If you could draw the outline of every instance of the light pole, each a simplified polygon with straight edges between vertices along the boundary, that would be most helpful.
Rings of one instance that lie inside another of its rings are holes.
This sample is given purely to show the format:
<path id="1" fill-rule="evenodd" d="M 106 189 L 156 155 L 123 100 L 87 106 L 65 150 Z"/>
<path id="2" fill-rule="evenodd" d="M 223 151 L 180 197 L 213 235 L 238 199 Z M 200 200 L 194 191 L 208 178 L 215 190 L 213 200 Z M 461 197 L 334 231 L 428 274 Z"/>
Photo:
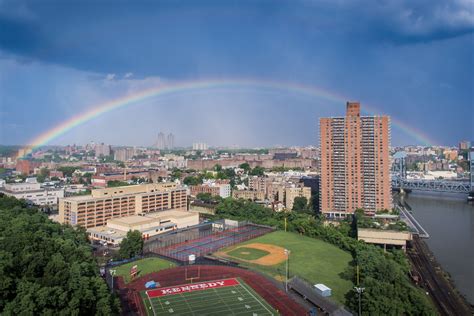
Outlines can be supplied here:
<path id="1" fill-rule="evenodd" d="M 289 269 L 289 256 L 291 252 L 290 250 L 286 249 L 285 248 L 284 252 L 286 256 L 286 278 L 285 287 L 287 293 L 288 291 L 288 285 Z"/>
<path id="2" fill-rule="evenodd" d="M 366 289 L 362 287 L 354 287 L 354 288 L 358 294 L 359 308 L 359 314 L 357 315 L 361 316 L 361 296 L 363 292 Z"/>
<path id="3" fill-rule="evenodd" d="M 114 276 L 116 272 L 116 270 L 110 270 L 111 280 L 111 291 L 113 294 L 113 288 L 114 290 L 113 284 L 114 280 Z"/>

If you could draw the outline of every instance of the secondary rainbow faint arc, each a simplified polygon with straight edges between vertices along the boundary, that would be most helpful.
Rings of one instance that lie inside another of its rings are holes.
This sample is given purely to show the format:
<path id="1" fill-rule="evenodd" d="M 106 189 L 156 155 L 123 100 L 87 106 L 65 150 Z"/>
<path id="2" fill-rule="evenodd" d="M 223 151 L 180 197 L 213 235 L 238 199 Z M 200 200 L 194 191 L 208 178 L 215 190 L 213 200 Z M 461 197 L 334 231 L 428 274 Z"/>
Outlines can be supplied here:
<path id="1" fill-rule="evenodd" d="M 108 112 L 128 105 L 135 104 L 152 97 L 157 97 L 168 94 L 179 93 L 183 93 L 195 90 L 200 90 L 222 88 L 240 88 L 244 87 L 263 88 L 267 88 L 287 91 L 310 95 L 329 100 L 344 103 L 351 99 L 317 87 L 296 83 L 288 82 L 248 79 L 219 79 L 217 80 L 207 80 L 185 81 L 163 84 L 157 87 L 147 89 L 102 103 L 96 105 L 91 109 L 74 116 L 39 135 L 29 142 L 29 146 L 24 148 L 25 155 L 31 152 L 35 148 L 46 145 L 56 138 L 64 134 L 70 130 Z M 391 117 L 392 124 L 418 140 L 425 144 L 432 144 L 433 142 L 421 132 L 393 117 Z M 364 103 L 362 107 L 365 112 L 374 114 L 377 112 L 373 108 Z"/>

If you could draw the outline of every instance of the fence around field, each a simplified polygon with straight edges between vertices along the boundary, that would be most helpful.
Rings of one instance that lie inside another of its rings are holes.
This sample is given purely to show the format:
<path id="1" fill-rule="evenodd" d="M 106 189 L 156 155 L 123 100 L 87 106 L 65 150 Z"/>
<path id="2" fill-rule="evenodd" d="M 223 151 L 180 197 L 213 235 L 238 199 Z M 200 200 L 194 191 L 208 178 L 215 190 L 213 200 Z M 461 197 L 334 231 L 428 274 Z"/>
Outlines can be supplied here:
<path id="1" fill-rule="evenodd" d="M 198 258 L 214 252 L 220 249 L 230 246 L 261 236 L 274 230 L 272 227 L 254 224 L 246 221 L 242 222 L 230 221 L 226 220 L 198 226 L 159 236 L 153 240 L 146 242 L 144 249 L 144 253 L 153 253 L 183 262 L 187 262 L 190 255 L 194 255 Z"/>

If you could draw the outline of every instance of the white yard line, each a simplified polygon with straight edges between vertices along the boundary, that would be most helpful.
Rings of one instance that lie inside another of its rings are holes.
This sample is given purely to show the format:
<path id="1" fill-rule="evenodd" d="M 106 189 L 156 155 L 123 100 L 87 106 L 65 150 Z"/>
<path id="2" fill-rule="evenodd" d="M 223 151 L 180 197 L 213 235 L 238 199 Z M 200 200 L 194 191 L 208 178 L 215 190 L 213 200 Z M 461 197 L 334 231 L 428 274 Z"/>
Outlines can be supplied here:
<path id="1" fill-rule="evenodd" d="M 239 285 L 244 288 L 254 299 L 268 311 L 270 315 L 274 315 L 261 301 L 260 299 L 256 299 L 258 298 L 250 292 L 247 288 L 247 287 L 241 284 Z"/>
<path id="2" fill-rule="evenodd" d="M 155 316 L 157 315 L 154 308 L 153 304 L 150 297 L 149 296 L 147 292 L 146 294 L 149 300 L 151 308 L 152 308 L 153 314 Z M 161 300 L 160 303 L 161 305 Z"/>

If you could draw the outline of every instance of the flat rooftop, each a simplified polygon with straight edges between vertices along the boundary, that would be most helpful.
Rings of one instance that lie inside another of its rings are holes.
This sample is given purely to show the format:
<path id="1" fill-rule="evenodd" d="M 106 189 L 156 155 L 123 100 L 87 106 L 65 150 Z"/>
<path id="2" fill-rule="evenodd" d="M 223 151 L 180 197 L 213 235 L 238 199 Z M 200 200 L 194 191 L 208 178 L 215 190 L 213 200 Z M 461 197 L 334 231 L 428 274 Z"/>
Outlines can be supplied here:
<path id="1" fill-rule="evenodd" d="M 151 213 L 147 213 L 143 215 L 134 215 L 118 218 L 109 219 L 107 222 L 108 224 L 111 223 L 119 225 L 125 225 L 130 226 L 144 224 L 162 220 L 171 219 L 178 219 L 196 216 L 196 213 L 192 213 L 187 211 L 176 211 L 172 210 L 170 211 L 162 211 Z"/>
<path id="2" fill-rule="evenodd" d="M 91 194 L 87 195 L 67 197 L 64 200 L 80 202 L 89 201 L 100 199 L 109 198 L 131 196 L 156 192 L 158 193 L 163 192 L 167 192 L 179 189 L 174 183 L 154 183 L 152 184 L 142 184 L 125 186 L 113 187 L 98 189 L 93 189 Z"/>

